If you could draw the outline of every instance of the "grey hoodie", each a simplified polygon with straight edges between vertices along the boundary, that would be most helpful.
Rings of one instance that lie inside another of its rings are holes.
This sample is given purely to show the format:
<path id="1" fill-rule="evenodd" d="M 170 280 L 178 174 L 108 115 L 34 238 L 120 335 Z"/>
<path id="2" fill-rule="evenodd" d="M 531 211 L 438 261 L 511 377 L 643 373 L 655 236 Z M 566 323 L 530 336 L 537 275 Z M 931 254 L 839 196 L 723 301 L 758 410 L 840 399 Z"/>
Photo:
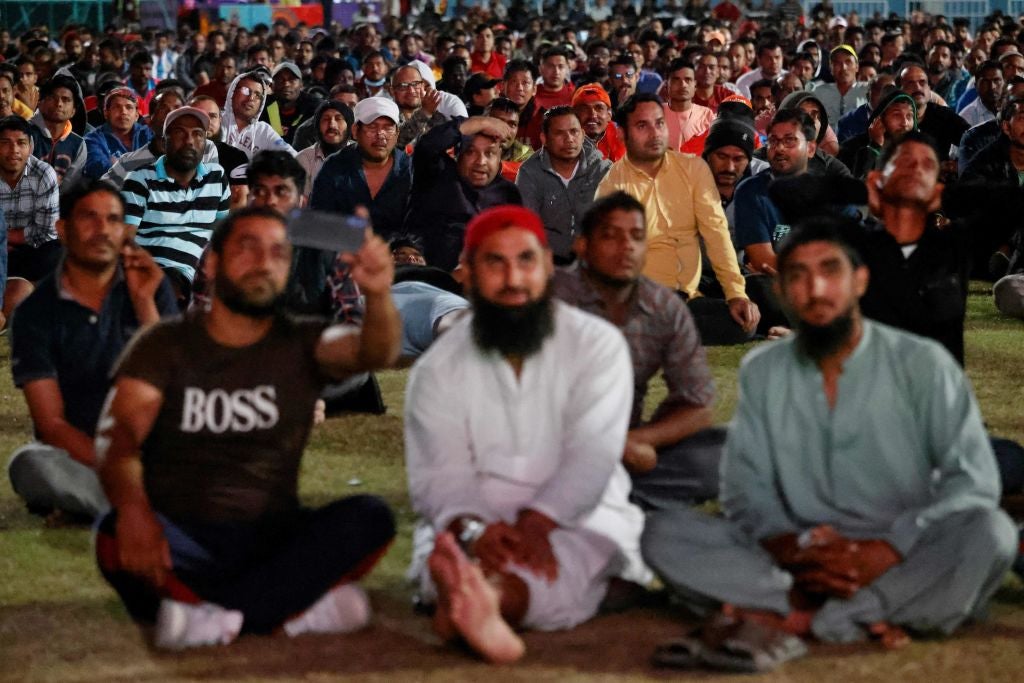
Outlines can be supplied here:
<path id="1" fill-rule="evenodd" d="M 524 205 L 539 214 L 547 232 L 550 246 L 555 256 L 562 260 L 571 259 L 573 241 L 578 234 L 582 217 L 593 203 L 597 186 L 606 174 L 612 163 L 602 155 L 588 138 L 585 137 L 577 171 L 567 185 L 552 167 L 547 150 L 543 148 L 523 163 L 516 178 L 516 184 L 520 191 Z"/>
<path id="2" fill-rule="evenodd" d="M 266 104 L 266 98 L 264 98 L 256 115 L 253 119 L 245 128 L 239 129 L 236 122 L 233 110 L 233 96 L 238 83 L 244 78 L 253 78 L 248 72 L 235 77 L 229 86 L 227 93 L 224 113 L 222 119 L 222 139 L 229 145 L 242 151 L 251 159 L 257 151 L 266 149 L 288 151 L 293 157 L 298 153 L 289 145 L 281 137 L 268 122 L 258 120 Z"/>

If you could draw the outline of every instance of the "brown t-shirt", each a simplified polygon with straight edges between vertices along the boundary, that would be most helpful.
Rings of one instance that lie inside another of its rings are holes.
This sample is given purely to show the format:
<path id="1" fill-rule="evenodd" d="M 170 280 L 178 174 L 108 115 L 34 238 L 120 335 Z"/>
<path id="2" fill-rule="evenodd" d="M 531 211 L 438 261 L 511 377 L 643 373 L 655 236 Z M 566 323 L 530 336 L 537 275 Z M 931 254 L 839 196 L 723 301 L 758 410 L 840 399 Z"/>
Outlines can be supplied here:
<path id="1" fill-rule="evenodd" d="M 328 378 L 320 371 L 313 353 L 326 321 L 277 316 L 269 333 L 256 344 L 240 348 L 225 347 L 210 339 L 201 314 L 157 324 L 132 342 L 121 357 L 114 377 L 130 377 L 147 382 L 163 392 L 163 404 L 142 450 L 145 489 L 154 509 L 177 520 L 213 523 L 251 521 L 296 507 L 299 464 L 311 428 L 314 404 Z"/>

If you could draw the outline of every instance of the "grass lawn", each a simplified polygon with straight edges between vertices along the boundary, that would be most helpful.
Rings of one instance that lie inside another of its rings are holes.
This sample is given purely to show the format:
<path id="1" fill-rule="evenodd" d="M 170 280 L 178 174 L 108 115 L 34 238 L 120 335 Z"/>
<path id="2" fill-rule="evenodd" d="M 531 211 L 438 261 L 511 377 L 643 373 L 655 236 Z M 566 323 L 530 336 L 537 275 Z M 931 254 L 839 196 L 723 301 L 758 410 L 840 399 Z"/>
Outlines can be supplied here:
<path id="1" fill-rule="evenodd" d="M 347 637 L 245 637 L 232 646 L 171 656 L 151 651 L 93 565 L 89 531 L 69 528 L 50 529 L 25 512 L 5 481 L 0 484 L 0 681 L 326 680 L 495 681 L 650 680 L 683 676 L 705 679 L 709 674 L 668 674 L 646 664 L 654 645 L 687 627 L 681 616 L 668 608 L 647 608 L 599 617 L 570 633 L 527 634 L 528 657 L 514 668 L 490 669 L 457 648 L 444 647 L 432 636 L 426 619 L 412 614 L 403 574 L 408 559 L 412 521 L 403 469 L 401 423 L 405 370 L 380 374 L 389 414 L 381 417 L 350 416 L 334 418 L 315 430 L 305 458 L 301 485 L 303 500 L 313 506 L 344 494 L 367 491 L 385 496 L 401 520 L 398 540 L 367 582 L 377 612 L 373 627 Z M 927 681 L 1021 681 L 1024 676 L 1024 586 L 1010 578 L 993 605 L 991 622 L 971 626 L 950 640 L 914 642 L 907 650 L 889 654 L 869 645 L 844 647 L 815 645 L 810 656 L 773 675 L 742 680 L 814 681 L 870 680 Z M 1024 440 L 1024 324 L 997 316 L 983 287 L 976 285 L 970 298 L 967 364 L 989 428 L 995 434 Z M 4 457 L 30 436 L 30 423 L 22 397 L 11 385 L 7 338 L 0 341 L 0 452 Z M 710 349 L 719 396 L 715 419 L 727 422 L 734 407 L 736 366 L 747 348 Z M 651 394 L 652 405 L 664 394 L 661 386 Z"/>

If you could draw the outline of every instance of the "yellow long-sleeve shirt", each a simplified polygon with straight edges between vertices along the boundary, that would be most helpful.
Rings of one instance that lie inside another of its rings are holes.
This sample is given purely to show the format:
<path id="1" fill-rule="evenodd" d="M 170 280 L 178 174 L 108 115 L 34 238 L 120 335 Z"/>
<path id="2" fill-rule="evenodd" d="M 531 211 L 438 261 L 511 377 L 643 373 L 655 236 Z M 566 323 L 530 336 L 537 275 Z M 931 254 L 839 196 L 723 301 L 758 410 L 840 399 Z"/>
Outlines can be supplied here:
<path id="1" fill-rule="evenodd" d="M 726 294 L 726 299 L 746 298 L 745 282 L 740 270 L 712 173 L 704 160 L 695 156 L 667 150 L 665 158 L 656 176 L 652 177 L 631 163 L 628 155 L 614 163 L 596 191 L 596 198 L 621 190 L 631 194 L 645 207 L 647 223 L 648 249 L 644 274 L 662 285 L 684 292 L 690 297 L 699 296 L 697 290 L 701 274 L 701 257 L 698 237 L 703 238 L 713 269 Z"/>

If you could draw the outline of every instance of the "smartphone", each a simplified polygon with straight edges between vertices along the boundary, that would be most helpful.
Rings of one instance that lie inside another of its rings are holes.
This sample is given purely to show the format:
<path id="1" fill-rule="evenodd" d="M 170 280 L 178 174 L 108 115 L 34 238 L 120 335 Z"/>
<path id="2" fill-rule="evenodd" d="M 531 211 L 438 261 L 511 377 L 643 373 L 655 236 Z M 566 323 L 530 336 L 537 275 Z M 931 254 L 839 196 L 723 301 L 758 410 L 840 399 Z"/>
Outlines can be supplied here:
<path id="1" fill-rule="evenodd" d="M 335 252 L 353 253 L 359 250 L 364 243 L 366 230 L 369 226 L 369 220 L 358 216 L 338 214 L 306 209 L 298 209 L 291 212 L 288 217 L 287 232 L 290 242 L 297 247 L 306 247 Z"/>

